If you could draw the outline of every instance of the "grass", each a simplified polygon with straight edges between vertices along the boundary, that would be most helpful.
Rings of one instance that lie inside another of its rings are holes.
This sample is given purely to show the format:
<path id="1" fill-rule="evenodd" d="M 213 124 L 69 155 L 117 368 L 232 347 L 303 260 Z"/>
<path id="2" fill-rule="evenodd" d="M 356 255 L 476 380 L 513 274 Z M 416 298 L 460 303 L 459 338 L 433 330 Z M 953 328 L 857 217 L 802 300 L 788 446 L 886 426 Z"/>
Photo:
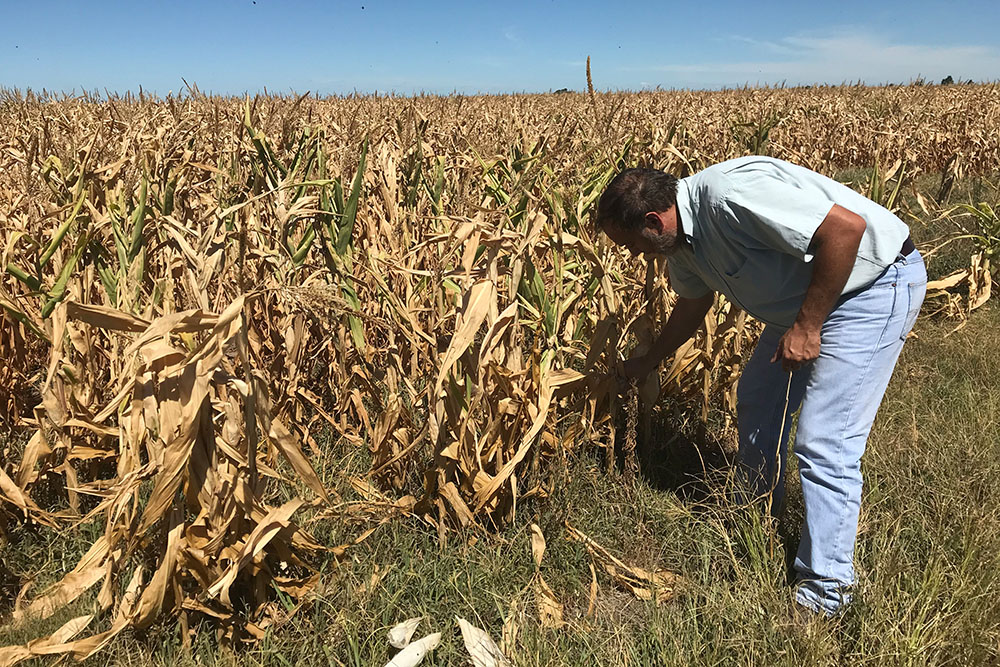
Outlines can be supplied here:
<path id="1" fill-rule="evenodd" d="M 949 337 L 950 322 L 919 321 L 917 338 L 907 344 L 872 434 L 865 460 L 866 486 L 857 555 L 859 587 L 855 603 L 840 620 L 798 623 L 792 615 L 783 550 L 794 551 L 800 514 L 794 471 L 790 471 L 790 509 L 777 527 L 763 525 L 757 515 L 726 503 L 713 480 L 698 482 L 710 492 L 696 497 L 677 488 L 682 475 L 627 481 L 584 452 L 570 459 L 548 499 L 522 505 L 516 524 L 498 534 L 454 534 L 443 547 L 428 527 L 404 520 L 385 524 L 339 563 L 327 562 L 320 592 L 284 625 L 254 647 L 221 649 L 208 630 L 197 635 L 190 652 L 182 650 L 177 630 L 168 626 L 126 636 L 90 662 L 126 664 L 380 665 L 391 657 L 385 634 L 394 623 L 412 616 L 426 616 L 420 632 L 443 631 L 445 639 L 426 665 L 465 664 L 466 656 L 453 617 L 461 614 L 499 639 L 504 622 L 516 618 L 519 628 L 512 657 L 518 665 L 800 664 L 995 664 L 1000 658 L 1000 499 L 1000 397 L 994 387 L 1000 372 L 1000 309 L 992 305 L 978 311 L 970 325 Z M 632 564 L 681 572 L 686 582 L 676 599 L 660 606 L 634 599 L 600 574 L 596 613 L 587 619 L 590 558 L 582 545 L 566 540 L 565 520 Z M 72 558 L 85 536 L 42 540 L 43 533 L 27 533 L 11 543 L 3 560 L 12 571 L 38 573 L 41 585 Z M 545 630 L 538 622 L 531 582 L 535 572 L 526 525 L 538 522 L 549 543 L 540 571 L 565 607 L 565 628 Z M 350 493 L 338 471 L 366 466 L 349 446 L 333 445 L 324 469 L 346 497 Z M 0 634 L 0 645 L 22 641 L 49 631 L 89 607 L 87 600 L 43 623 Z M 320 519 L 313 528 L 328 545 L 345 542 L 362 529 Z M 648 452 L 650 460 L 684 452 Z"/>

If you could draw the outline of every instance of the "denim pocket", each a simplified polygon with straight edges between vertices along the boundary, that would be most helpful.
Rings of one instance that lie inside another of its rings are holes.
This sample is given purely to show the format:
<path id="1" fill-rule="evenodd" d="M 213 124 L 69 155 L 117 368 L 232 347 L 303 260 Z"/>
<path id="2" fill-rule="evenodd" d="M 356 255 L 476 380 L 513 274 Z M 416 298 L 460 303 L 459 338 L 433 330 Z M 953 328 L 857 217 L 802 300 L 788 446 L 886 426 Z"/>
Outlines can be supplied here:
<path id="1" fill-rule="evenodd" d="M 912 328 L 917 318 L 925 296 L 926 288 L 926 281 L 907 284 L 907 313 L 900 336 L 900 340 L 905 340 Z"/>

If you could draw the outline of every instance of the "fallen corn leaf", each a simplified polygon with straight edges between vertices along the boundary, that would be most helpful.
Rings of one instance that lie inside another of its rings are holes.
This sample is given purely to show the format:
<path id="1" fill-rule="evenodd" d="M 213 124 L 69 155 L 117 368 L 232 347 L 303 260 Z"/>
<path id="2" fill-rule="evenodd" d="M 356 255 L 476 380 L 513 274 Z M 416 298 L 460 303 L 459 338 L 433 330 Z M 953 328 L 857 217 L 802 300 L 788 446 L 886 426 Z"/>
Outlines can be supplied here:
<path id="1" fill-rule="evenodd" d="M 391 646 L 398 649 L 402 649 L 408 645 L 416 629 L 423 618 L 422 616 L 408 619 L 398 624 L 391 629 L 388 634 L 388 639 Z"/>
<path id="2" fill-rule="evenodd" d="M 434 633 L 409 644 L 387 663 L 385 667 L 414 667 L 420 663 L 427 655 L 439 645 L 441 637 L 441 633 Z"/>
<path id="3" fill-rule="evenodd" d="M 563 606 L 558 600 L 555 595 L 542 577 L 540 573 L 536 573 L 535 582 L 535 598 L 538 609 L 539 619 L 543 627 L 553 629 L 557 629 L 565 625 L 563 618 Z"/>
<path id="4" fill-rule="evenodd" d="M 465 618 L 455 617 L 462 634 L 464 643 L 472 659 L 473 667 L 511 667 L 511 663 L 487 632 L 471 624 Z"/>
<path id="5" fill-rule="evenodd" d="M 537 566 L 540 566 L 546 546 L 545 539 L 538 525 L 533 523 L 530 527 L 531 551 Z"/>
<path id="6" fill-rule="evenodd" d="M 681 578 L 678 574 L 666 570 L 648 571 L 642 568 L 627 565 L 588 536 L 566 523 L 570 538 L 582 542 L 594 558 L 612 578 L 617 583 L 628 590 L 639 599 L 646 600 L 654 599 L 658 604 L 671 599 Z"/>

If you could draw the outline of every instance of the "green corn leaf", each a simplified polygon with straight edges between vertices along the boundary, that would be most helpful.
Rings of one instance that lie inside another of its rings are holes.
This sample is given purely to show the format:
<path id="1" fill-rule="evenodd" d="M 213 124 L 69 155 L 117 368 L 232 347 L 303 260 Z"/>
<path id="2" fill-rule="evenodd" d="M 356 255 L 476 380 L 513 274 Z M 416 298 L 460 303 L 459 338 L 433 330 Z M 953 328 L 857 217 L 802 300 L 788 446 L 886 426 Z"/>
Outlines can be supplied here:
<path id="1" fill-rule="evenodd" d="M 873 169 L 870 178 L 868 190 L 868 199 L 881 204 L 882 194 L 882 184 L 880 170 L 877 162 L 873 165 Z"/>
<path id="2" fill-rule="evenodd" d="M 116 272 L 110 267 L 107 264 L 103 257 L 99 256 L 95 262 L 98 273 L 107 295 L 113 307 L 117 307 L 117 293 L 118 277 Z"/>
<path id="3" fill-rule="evenodd" d="M 341 262 L 340 258 L 335 256 L 332 249 L 332 243 L 331 239 L 333 235 L 329 230 L 332 224 L 320 228 L 319 238 L 320 240 L 319 248 L 325 263 L 328 271 L 331 276 L 336 276 L 341 274 Z"/>
<path id="4" fill-rule="evenodd" d="M 120 219 L 117 213 L 113 209 L 109 209 L 115 245 L 120 267 L 125 267 L 127 263 L 128 251 L 128 247 L 125 235 L 121 228 Z"/>
<path id="5" fill-rule="evenodd" d="M 338 214 L 342 214 L 344 210 L 345 206 L 343 194 L 343 186 L 339 177 L 334 180 L 332 184 L 333 188 L 333 197 L 332 202 L 334 207 L 334 211 Z"/>
<path id="6" fill-rule="evenodd" d="M 316 145 L 316 154 L 317 176 L 321 179 L 327 178 L 326 154 L 321 143 L 321 136 L 317 134 Z"/>
<path id="7" fill-rule="evenodd" d="M 339 228 L 336 246 L 338 254 L 344 255 L 351 240 L 357 213 L 359 200 L 363 183 L 368 145 L 367 140 L 363 143 L 358 168 L 352 186 L 350 196 L 343 209 L 343 217 Z"/>
<path id="8" fill-rule="evenodd" d="M 900 166 L 897 176 L 897 180 L 892 192 L 889 196 L 888 200 L 884 206 L 886 208 L 891 210 L 894 206 L 896 202 L 902 185 L 904 180 L 905 167 L 905 163 Z"/>
<path id="9" fill-rule="evenodd" d="M 49 262 L 69 230 L 83 206 L 86 199 L 86 191 L 81 188 L 81 193 L 78 198 L 75 205 L 66 221 L 59 227 L 39 261 L 39 269 L 44 268 Z"/>
<path id="10" fill-rule="evenodd" d="M 361 319 L 351 314 L 348 318 L 353 341 L 356 347 L 359 351 L 363 351 L 366 347 L 364 336 L 364 331 Z"/>
<path id="11" fill-rule="evenodd" d="M 34 292 L 39 292 L 41 289 L 41 282 L 36 278 L 29 275 L 19 267 L 12 263 L 8 263 L 7 268 L 7 272 L 14 277 L 26 285 Z"/>
<path id="12" fill-rule="evenodd" d="M 582 316 L 577 318 L 575 326 L 572 335 L 574 340 L 584 340 L 588 338 L 585 334 L 585 328 L 589 322 L 588 317 Z M 588 312 L 584 310 L 580 314 Z"/>
<path id="13" fill-rule="evenodd" d="M 297 146 L 288 173 L 294 176 L 301 165 L 303 157 L 306 155 L 306 148 L 308 141 L 308 130 L 304 130 L 297 141 Z"/>
<path id="14" fill-rule="evenodd" d="M 148 180 L 143 176 L 140 186 L 139 200 L 132 216 L 132 230 L 127 259 L 129 266 L 138 255 L 142 245 L 142 237 L 145 220 Z"/>
<path id="15" fill-rule="evenodd" d="M 352 339 L 357 350 L 363 352 L 366 348 L 363 325 L 360 319 L 354 315 L 349 315 L 348 318 Z M 360 301 L 353 286 L 353 282 L 347 278 L 341 285 L 343 295 L 349 306 L 357 311 L 361 311 L 361 306 Z"/>
<path id="16" fill-rule="evenodd" d="M 48 299 L 42 309 L 41 315 L 43 319 L 49 317 L 58 303 L 65 297 L 66 290 L 68 282 L 77 264 L 83 253 L 88 241 L 87 235 L 82 235 L 72 255 L 64 265 L 56 282 L 48 293 Z"/>
<path id="17" fill-rule="evenodd" d="M 174 206 L 174 195 L 177 183 L 177 177 L 176 175 L 168 181 L 163 196 L 161 208 L 162 214 L 165 216 L 172 214 Z"/>
<path id="18" fill-rule="evenodd" d="M 311 225 L 306 231 L 295 252 L 292 257 L 292 261 L 295 266 L 300 266 L 304 261 L 312 245 L 316 235 L 316 229 Z"/>
<path id="19" fill-rule="evenodd" d="M 261 142 L 264 148 L 264 152 L 274 173 L 281 175 L 276 183 L 282 180 L 287 176 L 288 171 L 278 158 L 270 144 L 264 138 L 261 134 Z"/>
<path id="20" fill-rule="evenodd" d="M 288 171 L 278 160 L 263 134 L 254 129 L 251 122 L 249 102 L 244 107 L 244 125 L 257 152 L 259 165 L 263 170 L 269 188 L 275 188 Z"/>
<path id="21" fill-rule="evenodd" d="M 445 183 L 444 162 L 444 157 L 437 157 L 435 161 L 435 165 L 433 187 L 425 181 L 425 186 L 431 199 L 433 208 L 435 215 L 443 215 L 442 198 Z"/>
<path id="22" fill-rule="evenodd" d="M 48 342 L 48 339 L 42 330 L 37 327 L 25 313 L 15 308 L 10 304 L 0 299 L 0 307 L 9 314 L 12 318 L 25 326 L 43 341 Z"/>

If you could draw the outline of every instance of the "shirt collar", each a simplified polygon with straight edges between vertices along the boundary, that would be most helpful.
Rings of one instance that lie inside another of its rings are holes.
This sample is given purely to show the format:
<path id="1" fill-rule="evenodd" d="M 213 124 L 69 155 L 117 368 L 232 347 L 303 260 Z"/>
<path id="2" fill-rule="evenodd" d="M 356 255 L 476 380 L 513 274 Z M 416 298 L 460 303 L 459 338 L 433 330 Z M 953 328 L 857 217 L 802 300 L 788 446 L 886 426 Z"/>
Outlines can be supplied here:
<path id="1" fill-rule="evenodd" d="M 677 181 L 677 219 L 680 224 L 681 232 L 690 239 L 694 239 L 698 238 L 698 228 L 695 223 L 694 214 L 694 208 L 691 204 L 691 191 L 688 186 L 686 177 Z"/>
<path id="2" fill-rule="evenodd" d="M 681 232 L 690 239 L 696 239 L 698 236 L 696 222 L 693 212 L 692 199 L 691 193 L 686 179 L 680 179 L 677 184 L 676 201 L 678 219 Z"/>

